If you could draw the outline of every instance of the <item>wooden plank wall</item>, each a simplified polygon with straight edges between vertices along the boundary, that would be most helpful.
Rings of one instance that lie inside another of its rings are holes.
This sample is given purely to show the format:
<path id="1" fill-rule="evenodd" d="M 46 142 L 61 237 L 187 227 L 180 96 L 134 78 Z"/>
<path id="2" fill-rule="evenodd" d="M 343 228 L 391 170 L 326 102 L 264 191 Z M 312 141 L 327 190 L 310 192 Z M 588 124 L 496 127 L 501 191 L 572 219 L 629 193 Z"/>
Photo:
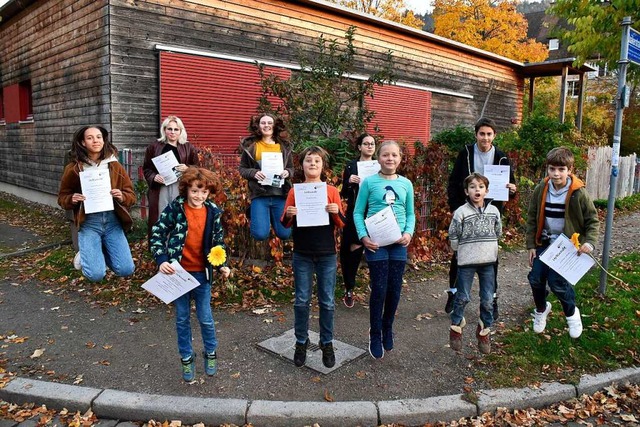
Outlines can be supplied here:
<path id="1" fill-rule="evenodd" d="M 82 125 L 92 123 L 108 124 L 110 119 L 108 62 L 109 62 L 107 1 L 85 0 L 52 0 L 37 2 L 21 13 L 0 26 L 0 80 L 3 87 L 30 79 L 32 87 L 33 123 L 10 123 L 0 126 L 0 181 L 53 194 L 57 193 L 62 172 L 65 152 L 69 150 L 73 131 Z"/>
<path id="2" fill-rule="evenodd" d="M 430 41 L 396 31 L 365 20 L 315 9 L 294 1 L 260 0 L 196 0 L 192 1 L 168 0 L 110 0 L 112 101 L 114 131 L 117 144 L 132 147 L 138 158 L 144 147 L 157 136 L 159 101 L 158 53 L 153 49 L 156 43 L 229 55 L 296 63 L 296 50 L 313 51 L 321 34 L 328 38 L 342 38 L 350 25 L 357 25 L 356 46 L 365 57 L 360 66 L 362 73 L 370 73 L 380 64 L 387 50 L 394 51 L 396 69 L 401 81 L 474 95 L 473 100 L 433 93 L 432 133 L 459 124 L 472 125 L 479 116 L 493 80 L 493 89 L 484 115 L 496 118 L 501 128 L 511 127 L 511 118 L 520 119 L 523 82 L 511 65 L 506 65 Z"/>

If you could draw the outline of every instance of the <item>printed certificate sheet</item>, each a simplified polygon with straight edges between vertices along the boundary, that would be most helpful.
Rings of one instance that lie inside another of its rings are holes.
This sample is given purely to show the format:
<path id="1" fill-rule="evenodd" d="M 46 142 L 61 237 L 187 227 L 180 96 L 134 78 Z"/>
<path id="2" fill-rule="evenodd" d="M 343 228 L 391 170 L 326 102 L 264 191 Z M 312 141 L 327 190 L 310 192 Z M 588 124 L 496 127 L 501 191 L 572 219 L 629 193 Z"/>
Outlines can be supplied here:
<path id="1" fill-rule="evenodd" d="M 489 197 L 496 201 L 509 201 L 509 189 L 506 187 L 509 182 L 510 170 L 510 166 L 492 165 L 484 165 L 484 174 L 489 180 L 489 190 L 488 197 Z"/>
<path id="2" fill-rule="evenodd" d="M 161 155 L 151 159 L 158 172 L 164 179 L 164 185 L 167 186 L 177 182 L 178 178 L 175 172 L 174 167 L 178 165 L 179 163 L 174 154 L 173 151 L 169 151 Z"/>
<path id="3" fill-rule="evenodd" d="M 388 206 L 375 214 L 365 219 L 365 225 L 370 238 L 374 242 L 381 246 L 386 246 L 394 243 L 402 237 L 402 234 L 394 214 L 391 206 Z"/>
<path id="4" fill-rule="evenodd" d="M 562 233 L 540 256 L 540 260 L 558 273 L 570 283 L 574 286 L 594 264 L 595 262 L 589 255 L 585 254 L 578 255 L 577 250 L 572 242 Z"/>
<path id="5" fill-rule="evenodd" d="M 260 182 L 263 185 L 278 187 L 282 187 L 283 181 L 280 175 L 284 169 L 283 156 L 281 152 L 262 152 L 261 159 L 261 171 L 265 174 L 266 178 Z"/>
<path id="6" fill-rule="evenodd" d="M 170 303 L 181 296 L 200 285 L 201 284 L 176 261 L 170 264 L 176 272 L 170 275 L 159 272 L 142 285 L 142 287 L 160 299 L 166 304 Z"/>
<path id="7" fill-rule="evenodd" d="M 86 197 L 84 201 L 84 209 L 86 214 L 114 210 L 114 204 L 112 195 L 110 194 L 111 188 L 109 169 L 91 169 L 80 172 L 80 179 L 82 195 Z"/>
<path id="8" fill-rule="evenodd" d="M 376 174 L 381 168 L 380 163 L 375 160 L 369 161 L 357 161 L 357 174 L 363 181 L 367 177 Z"/>
<path id="9" fill-rule="evenodd" d="M 295 204 L 297 208 L 296 222 L 298 227 L 320 226 L 329 225 L 329 213 L 325 210 L 328 203 L 327 186 L 326 182 L 320 182 L 316 183 L 306 183 L 294 184 Z"/>

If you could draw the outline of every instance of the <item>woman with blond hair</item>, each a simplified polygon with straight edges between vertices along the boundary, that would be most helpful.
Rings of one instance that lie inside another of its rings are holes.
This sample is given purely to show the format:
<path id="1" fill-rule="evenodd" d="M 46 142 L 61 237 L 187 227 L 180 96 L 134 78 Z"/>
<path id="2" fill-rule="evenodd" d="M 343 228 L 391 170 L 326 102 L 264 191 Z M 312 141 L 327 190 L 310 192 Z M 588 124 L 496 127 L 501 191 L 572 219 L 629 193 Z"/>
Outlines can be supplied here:
<path id="1" fill-rule="evenodd" d="M 188 142 L 186 129 L 181 119 L 176 116 L 169 116 L 161 123 L 160 132 L 161 137 L 149 145 L 146 149 L 143 166 L 144 175 L 148 185 L 148 236 L 152 235 L 151 230 L 163 209 L 178 196 L 178 182 L 166 186 L 163 178 L 159 173 L 152 159 L 172 150 L 179 164 L 174 169 L 179 173 L 186 171 L 189 166 L 199 166 L 198 154 L 196 148 Z"/>

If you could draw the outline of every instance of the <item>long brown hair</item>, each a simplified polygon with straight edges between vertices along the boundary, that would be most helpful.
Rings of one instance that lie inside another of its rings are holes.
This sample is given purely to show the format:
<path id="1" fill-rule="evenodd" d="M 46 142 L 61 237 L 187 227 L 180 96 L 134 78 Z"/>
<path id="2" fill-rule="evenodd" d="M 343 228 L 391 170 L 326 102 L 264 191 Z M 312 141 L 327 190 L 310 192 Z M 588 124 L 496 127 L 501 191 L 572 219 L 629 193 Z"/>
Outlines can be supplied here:
<path id="1" fill-rule="evenodd" d="M 283 119 L 270 114 L 261 114 L 252 117 L 250 121 L 249 129 L 252 136 L 256 138 L 256 140 L 260 140 L 262 137 L 260 130 L 260 121 L 262 117 L 269 117 L 274 120 L 273 131 L 273 138 L 276 143 L 281 144 L 288 144 L 289 142 L 288 137 L 284 123 Z"/>
<path id="2" fill-rule="evenodd" d="M 80 128 L 73 134 L 72 145 L 70 152 L 70 160 L 90 164 L 90 159 L 86 148 L 82 143 L 84 140 L 84 134 L 88 129 L 95 128 L 101 132 L 104 144 L 98 160 L 101 161 L 112 156 L 117 156 L 118 150 L 109 140 L 109 132 L 104 127 L 96 125 L 88 125 Z"/>

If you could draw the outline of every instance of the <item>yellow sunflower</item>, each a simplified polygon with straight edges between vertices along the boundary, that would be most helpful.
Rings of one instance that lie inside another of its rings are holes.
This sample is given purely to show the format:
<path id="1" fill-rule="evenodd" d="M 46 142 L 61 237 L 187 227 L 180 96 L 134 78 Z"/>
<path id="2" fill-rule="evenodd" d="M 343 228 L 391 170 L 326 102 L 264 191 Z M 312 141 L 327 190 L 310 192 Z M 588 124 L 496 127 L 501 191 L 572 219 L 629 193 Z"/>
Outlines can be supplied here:
<path id="1" fill-rule="evenodd" d="M 210 252 L 207 258 L 210 263 L 214 266 L 219 266 L 225 263 L 226 259 L 226 253 L 224 249 L 221 245 L 216 245 L 218 246 L 213 247 Z"/>
<path id="2" fill-rule="evenodd" d="M 570 240 L 574 245 L 577 248 L 575 249 L 580 249 L 581 243 L 580 245 L 579 238 L 579 233 L 573 233 Z"/>

